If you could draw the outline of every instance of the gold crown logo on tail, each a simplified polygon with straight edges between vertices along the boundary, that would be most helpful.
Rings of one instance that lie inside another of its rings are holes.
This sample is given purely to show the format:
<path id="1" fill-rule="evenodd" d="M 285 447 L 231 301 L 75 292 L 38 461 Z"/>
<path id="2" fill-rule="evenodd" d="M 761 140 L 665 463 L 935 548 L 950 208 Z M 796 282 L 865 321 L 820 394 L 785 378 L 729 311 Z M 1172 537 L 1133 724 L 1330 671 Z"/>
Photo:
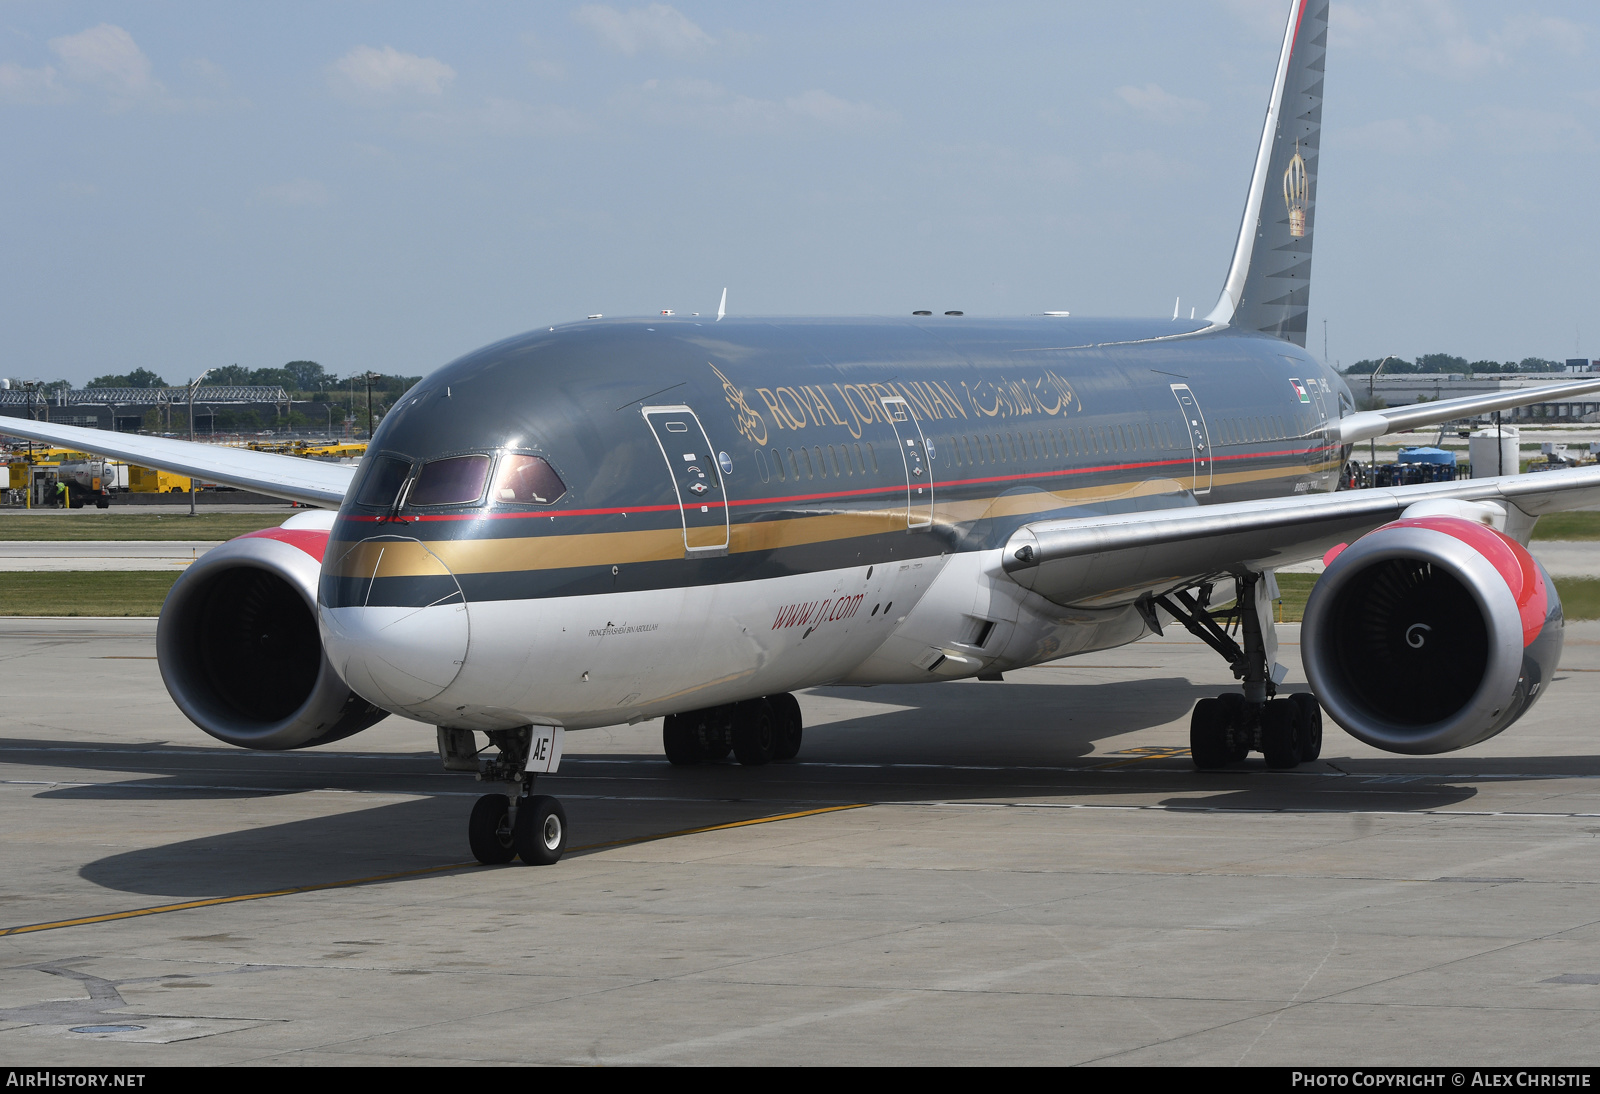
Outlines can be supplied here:
<path id="1" fill-rule="evenodd" d="M 1297 238 L 1304 238 L 1306 230 L 1306 218 L 1305 209 L 1308 198 L 1308 184 L 1305 164 L 1299 153 L 1297 140 L 1295 152 L 1284 173 L 1283 182 L 1284 198 L 1288 212 L 1290 236 Z"/>

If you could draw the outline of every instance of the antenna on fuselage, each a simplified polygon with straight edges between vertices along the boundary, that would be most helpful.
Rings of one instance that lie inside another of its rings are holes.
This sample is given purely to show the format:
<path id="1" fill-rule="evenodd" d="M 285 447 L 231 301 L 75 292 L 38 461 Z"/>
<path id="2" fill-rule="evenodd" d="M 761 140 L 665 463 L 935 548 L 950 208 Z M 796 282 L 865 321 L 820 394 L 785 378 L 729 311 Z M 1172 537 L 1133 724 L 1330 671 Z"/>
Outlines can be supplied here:
<path id="1" fill-rule="evenodd" d="M 1174 311 L 1172 318 L 1175 322 L 1179 317 L 1179 309 L 1181 297 L 1175 297 Z"/>
<path id="2" fill-rule="evenodd" d="M 716 317 L 716 321 L 720 321 L 726 314 L 727 294 L 727 288 L 724 286 Z"/>

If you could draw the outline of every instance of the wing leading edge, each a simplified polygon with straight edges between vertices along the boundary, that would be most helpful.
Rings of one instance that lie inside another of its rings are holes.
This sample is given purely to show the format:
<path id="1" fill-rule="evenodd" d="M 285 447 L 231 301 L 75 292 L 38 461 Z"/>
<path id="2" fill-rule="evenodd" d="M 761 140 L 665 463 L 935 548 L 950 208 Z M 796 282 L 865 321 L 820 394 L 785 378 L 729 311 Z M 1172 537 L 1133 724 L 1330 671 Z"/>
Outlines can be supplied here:
<path id="1" fill-rule="evenodd" d="M 0 433 L 184 474 L 199 479 L 322 508 L 338 508 L 357 469 L 353 466 L 237 448 L 4 417 L 0 417 Z"/>
<path id="2" fill-rule="evenodd" d="M 1002 567 L 1016 582 L 1060 605 L 1130 602 L 1149 589 L 1191 583 L 1198 578 L 1242 568 L 1262 570 L 1309 560 L 1397 518 L 1412 505 L 1427 501 L 1497 503 L 1510 517 L 1508 532 L 1544 513 L 1600 504 L 1600 467 L 1521 475 L 1190 507 L 1113 516 L 1037 522 L 1016 530 L 1002 551 Z"/>

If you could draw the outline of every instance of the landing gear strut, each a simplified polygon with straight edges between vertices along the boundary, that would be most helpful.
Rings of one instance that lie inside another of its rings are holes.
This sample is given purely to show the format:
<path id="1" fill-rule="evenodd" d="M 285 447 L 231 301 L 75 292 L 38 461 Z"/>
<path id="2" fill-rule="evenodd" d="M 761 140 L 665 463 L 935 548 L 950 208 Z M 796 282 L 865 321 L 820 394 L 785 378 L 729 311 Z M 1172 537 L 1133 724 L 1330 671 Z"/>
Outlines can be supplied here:
<path id="1" fill-rule="evenodd" d="M 1262 752 L 1269 768 L 1282 771 L 1319 758 L 1322 742 L 1321 708 L 1310 692 L 1277 697 L 1272 658 L 1276 645 L 1269 600 L 1259 595 L 1262 573 L 1246 572 L 1237 577 L 1238 596 L 1235 607 L 1225 614 L 1208 609 L 1210 586 L 1203 586 L 1199 600 L 1186 590 L 1141 601 L 1139 609 L 1153 629 L 1161 633 L 1154 607 L 1159 606 L 1228 661 L 1236 678 L 1241 680 L 1243 694 L 1231 693 L 1198 701 L 1191 716 L 1191 755 L 1198 770 L 1216 770 L 1241 761 L 1253 750 Z M 1243 639 L 1242 648 L 1218 621 L 1237 622 Z"/>
<path id="2" fill-rule="evenodd" d="M 795 759 L 801 747 L 803 727 L 799 704 L 791 694 L 782 693 L 737 703 L 695 710 L 667 716 L 663 724 L 663 745 L 668 761 L 679 766 L 718 762 L 732 753 L 743 766 L 755 766 Z"/>
<path id="3" fill-rule="evenodd" d="M 486 794 L 475 803 L 468 824 L 469 843 L 475 859 L 486 865 L 503 864 L 518 856 L 527 865 L 552 865 L 560 859 L 567 846 L 567 819 L 560 801 L 552 796 L 534 794 L 535 774 L 529 767 L 552 771 L 559 760 L 559 746 L 549 728 L 527 726 L 509 730 L 488 731 L 490 742 L 498 748 L 498 756 L 476 761 L 479 781 L 511 783 L 519 788 L 514 797 L 501 793 Z M 439 728 L 440 751 L 449 770 L 465 769 L 467 755 L 475 750 L 470 730 Z"/>

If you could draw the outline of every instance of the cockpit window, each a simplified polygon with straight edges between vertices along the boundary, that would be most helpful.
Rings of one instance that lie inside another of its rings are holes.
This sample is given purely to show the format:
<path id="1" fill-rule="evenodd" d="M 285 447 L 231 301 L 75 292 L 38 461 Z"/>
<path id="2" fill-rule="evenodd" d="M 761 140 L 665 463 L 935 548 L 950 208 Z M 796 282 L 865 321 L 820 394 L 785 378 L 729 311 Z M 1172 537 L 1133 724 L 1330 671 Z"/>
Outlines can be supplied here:
<path id="1" fill-rule="evenodd" d="M 410 461 L 390 456 L 378 456 L 367 473 L 357 496 L 357 503 L 362 505 L 388 508 L 394 504 L 411 467 Z"/>
<path id="2" fill-rule="evenodd" d="M 482 496 L 491 460 L 487 455 L 467 455 L 431 461 L 423 466 L 406 499 L 406 507 L 471 504 L 478 502 Z"/>
<path id="3" fill-rule="evenodd" d="M 505 504 L 551 504 L 565 493 L 565 485 L 547 462 L 539 457 L 519 454 L 508 454 L 502 458 L 491 497 L 493 501 Z"/>

